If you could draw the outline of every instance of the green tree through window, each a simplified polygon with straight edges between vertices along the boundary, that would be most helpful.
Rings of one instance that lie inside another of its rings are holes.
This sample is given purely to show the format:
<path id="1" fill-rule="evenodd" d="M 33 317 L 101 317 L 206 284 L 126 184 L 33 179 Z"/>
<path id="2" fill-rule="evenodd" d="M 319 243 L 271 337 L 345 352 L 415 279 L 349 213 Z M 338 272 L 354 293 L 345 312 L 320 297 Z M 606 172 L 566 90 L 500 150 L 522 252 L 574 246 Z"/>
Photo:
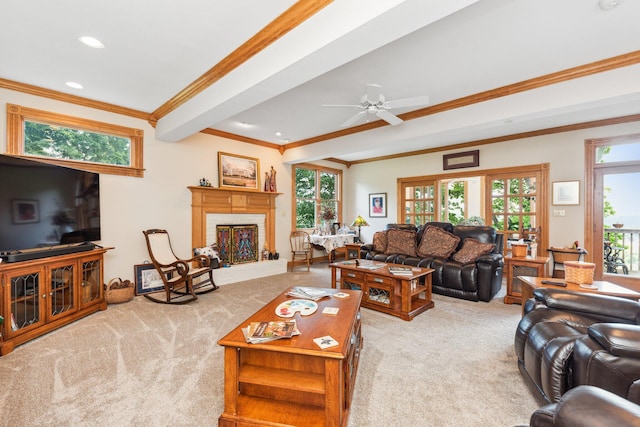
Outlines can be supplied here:
<path id="1" fill-rule="evenodd" d="M 323 222 L 320 213 L 326 208 L 331 208 L 336 215 L 334 222 L 341 222 L 341 204 L 339 188 L 340 188 L 341 171 L 310 165 L 294 166 L 295 188 L 295 229 L 310 229 Z"/>
<path id="2" fill-rule="evenodd" d="M 100 173 L 136 177 L 144 177 L 143 152 L 144 130 L 77 117 L 11 104 L 7 104 L 7 153 L 20 156 L 38 157 L 49 163 Z"/>
<path id="3" fill-rule="evenodd" d="M 115 165 L 130 166 L 131 141 L 127 138 L 81 130 L 33 122 L 25 121 L 25 137 L 24 150 L 25 154 L 59 159 L 76 160 L 87 162 L 110 164 Z"/>

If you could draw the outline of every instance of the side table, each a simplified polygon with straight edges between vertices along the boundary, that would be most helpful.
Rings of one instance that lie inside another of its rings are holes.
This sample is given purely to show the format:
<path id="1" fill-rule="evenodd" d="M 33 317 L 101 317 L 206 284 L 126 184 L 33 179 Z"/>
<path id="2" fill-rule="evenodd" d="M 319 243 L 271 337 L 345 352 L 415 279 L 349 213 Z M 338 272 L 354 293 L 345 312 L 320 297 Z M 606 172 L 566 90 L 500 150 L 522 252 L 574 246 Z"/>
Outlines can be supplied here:
<path id="1" fill-rule="evenodd" d="M 522 295 L 523 282 L 517 276 L 525 276 L 544 277 L 546 274 L 546 266 L 549 261 L 549 257 L 533 257 L 529 256 L 521 257 L 514 257 L 509 255 L 504 258 L 504 269 L 506 273 L 506 277 L 507 291 L 504 300 L 504 304 L 522 304 L 523 300 Z"/>
<path id="2" fill-rule="evenodd" d="M 353 243 L 351 244 L 347 244 L 345 245 L 346 249 L 346 258 L 347 260 L 352 259 L 359 259 L 361 258 L 360 254 L 361 246 L 363 244 L 357 243 Z"/>
<path id="3" fill-rule="evenodd" d="M 533 297 L 533 291 L 537 288 L 548 288 L 565 289 L 571 291 L 600 294 L 625 298 L 635 300 L 640 300 L 640 292 L 606 281 L 593 281 L 594 289 L 585 288 L 578 284 L 569 282 L 563 279 L 544 277 L 537 277 L 521 276 L 520 278 L 523 284 L 522 291 L 523 302 Z M 566 286 L 560 286 L 541 282 L 547 280 L 566 284 Z M 523 304 L 522 308 L 524 313 L 525 305 Z"/>

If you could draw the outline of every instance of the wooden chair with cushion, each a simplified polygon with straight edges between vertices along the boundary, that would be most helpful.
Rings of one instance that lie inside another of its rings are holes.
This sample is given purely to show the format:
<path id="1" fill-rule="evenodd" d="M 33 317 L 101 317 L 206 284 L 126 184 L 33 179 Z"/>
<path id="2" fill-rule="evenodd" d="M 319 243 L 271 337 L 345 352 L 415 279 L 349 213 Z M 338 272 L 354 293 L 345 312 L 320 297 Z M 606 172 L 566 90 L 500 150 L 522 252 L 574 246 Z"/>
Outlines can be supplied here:
<path id="1" fill-rule="evenodd" d="M 164 298 L 156 297 L 160 292 L 143 295 L 154 302 L 172 304 L 182 304 L 197 300 L 197 295 L 219 289 L 214 281 L 209 256 L 199 255 L 189 259 L 181 259 L 176 256 L 172 248 L 168 232 L 161 229 L 152 229 L 143 231 L 146 240 L 147 248 L 153 264 L 160 276 L 164 285 Z"/>
<path id="2" fill-rule="evenodd" d="M 290 241 L 292 256 L 292 262 L 291 266 L 292 272 L 295 267 L 296 259 L 304 259 L 306 263 L 308 272 L 310 268 L 311 254 L 311 247 L 310 238 L 308 233 L 304 231 L 292 231 L 290 235 Z"/>

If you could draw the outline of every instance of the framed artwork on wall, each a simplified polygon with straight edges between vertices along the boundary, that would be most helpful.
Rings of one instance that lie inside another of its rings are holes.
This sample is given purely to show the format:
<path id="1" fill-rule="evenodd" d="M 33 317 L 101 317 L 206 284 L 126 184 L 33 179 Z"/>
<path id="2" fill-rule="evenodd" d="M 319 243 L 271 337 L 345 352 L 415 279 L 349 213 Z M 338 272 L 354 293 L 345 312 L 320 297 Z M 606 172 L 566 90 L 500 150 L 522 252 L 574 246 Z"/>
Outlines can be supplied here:
<path id="1" fill-rule="evenodd" d="M 552 191 L 553 195 L 552 202 L 553 205 L 579 205 L 580 199 L 579 195 L 580 193 L 580 181 L 561 181 L 552 183 Z"/>
<path id="2" fill-rule="evenodd" d="M 443 155 L 443 169 L 446 170 L 479 166 L 479 150 L 475 150 L 471 151 L 463 152 L 458 153 Z"/>
<path id="3" fill-rule="evenodd" d="M 231 154 L 230 153 L 218 152 L 219 188 L 225 188 L 240 189 L 256 191 L 260 191 L 259 178 L 259 159 L 250 157 Z"/>
<path id="4" fill-rule="evenodd" d="M 386 199 L 387 197 L 387 193 L 369 193 L 369 217 L 387 217 L 387 204 Z"/>

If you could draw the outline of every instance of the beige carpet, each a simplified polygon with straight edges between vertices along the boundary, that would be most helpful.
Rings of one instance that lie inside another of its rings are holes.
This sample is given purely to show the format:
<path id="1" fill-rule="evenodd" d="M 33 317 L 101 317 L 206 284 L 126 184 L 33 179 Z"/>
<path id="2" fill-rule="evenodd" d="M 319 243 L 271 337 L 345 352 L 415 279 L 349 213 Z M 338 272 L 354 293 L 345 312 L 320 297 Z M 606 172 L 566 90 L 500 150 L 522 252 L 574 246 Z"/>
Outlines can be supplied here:
<path id="1" fill-rule="evenodd" d="M 320 264 L 307 274 L 306 270 L 224 286 L 187 306 L 170 306 L 153 303 L 140 296 L 125 304 L 116 305 L 21 346 L 0 359 L 0 425 L 5 426 L 214 426 L 223 408 L 223 354 L 217 340 L 286 288 L 293 285 L 330 286 L 330 274 L 326 264 Z M 408 322 L 367 309 L 362 309 L 364 344 L 348 426 L 510 426 L 527 423 L 530 414 L 537 406 L 518 373 L 513 346 L 514 331 L 520 316 L 520 305 L 503 305 L 501 295 L 489 303 L 476 303 L 435 295 L 435 307 Z"/>

